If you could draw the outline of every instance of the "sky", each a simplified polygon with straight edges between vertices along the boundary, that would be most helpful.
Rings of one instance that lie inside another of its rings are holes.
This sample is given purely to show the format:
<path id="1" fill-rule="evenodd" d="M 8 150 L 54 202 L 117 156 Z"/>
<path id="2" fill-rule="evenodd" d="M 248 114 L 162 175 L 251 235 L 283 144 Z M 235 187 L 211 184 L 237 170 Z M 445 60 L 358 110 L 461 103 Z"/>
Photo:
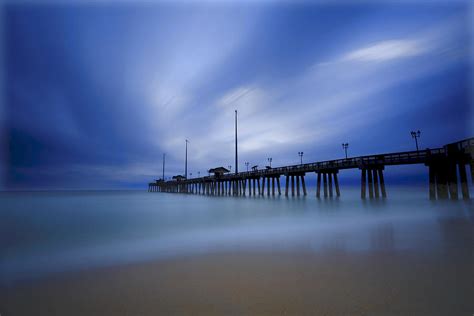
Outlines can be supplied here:
<path id="1" fill-rule="evenodd" d="M 145 188 L 148 182 L 161 177 L 162 157 L 166 152 L 166 177 L 184 173 L 185 140 L 188 139 L 188 172 L 194 176 L 216 166 L 234 166 L 234 109 L 239 113 L 239 170 L 245 170 L 244 162 L 264 167 L 271 156 L 273 167 L 299 163 L 298 151 L 304 151 L 303 162 L 310 162 L 344 157 L 342 143 L 349 142 L 349 156 L 412 150 L 416 147 L 409 131 L 421 129 L 420 148 L 433 148 L 474 135 L 473 77 L 474 49 L 474 5 L 468 1 L 240 1 L 47 1 L 6 1 L 0 7 L 0 145 L 0 190 L 54 189 L 112 189 Z M 404 178 L 426 173 L 425 167 L 399 169 L 392 175 Z"/>

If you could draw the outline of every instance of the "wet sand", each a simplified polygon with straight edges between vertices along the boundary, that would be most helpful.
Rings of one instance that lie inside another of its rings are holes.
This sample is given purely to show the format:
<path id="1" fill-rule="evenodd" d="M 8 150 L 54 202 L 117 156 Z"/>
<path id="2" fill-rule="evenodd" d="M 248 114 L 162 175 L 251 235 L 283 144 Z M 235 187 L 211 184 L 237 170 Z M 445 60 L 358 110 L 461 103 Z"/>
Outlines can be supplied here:
<path id="1" fill-rule="evenodd" d="M 474 262 L 471 254 L 423 254 L 411 252 L 350 253 L 346 252 L 308 253 L 219 253 L 79 272 L 72 274 L 65 274 L 0 290 L 0 312 L 2 316 L 27 315 L 357 315 L 472 315 L 474 311 Z"/>

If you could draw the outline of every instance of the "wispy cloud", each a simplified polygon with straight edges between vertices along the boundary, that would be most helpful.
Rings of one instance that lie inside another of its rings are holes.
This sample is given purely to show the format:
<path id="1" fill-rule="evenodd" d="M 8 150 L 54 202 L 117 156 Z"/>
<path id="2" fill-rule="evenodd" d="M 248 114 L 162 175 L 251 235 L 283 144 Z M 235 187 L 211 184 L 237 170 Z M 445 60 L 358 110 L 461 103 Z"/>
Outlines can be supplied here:
<path id="1" fill-rule="evenodd" d="M 390 40 L 378 42 L 348 53 L 341 59 L 344 61 L 384 61 L 411 57 L 421 55 L 426 51 L 426 47 L 423 47 L 422 42 L 414 40 L 409 40 L 403 39 L 401 40 Z"/>
<path id="2" fill-rule="evenodd" d="M 257 164 L 264 165 L 268 155 L 272 156 L 276 165 L 283 163 L 295 163 L 292 158 L 300 150 L 305 151 L 307 159 L 316 159 L 320 157 L 316 149 L 325 146 L 335 138 L 343 139 L 384 117 L 396 117 L 405 107 L 390 109 L 370 99 L 385 90 L 411 80 L 432 74 L 453 63 L 453 59 L 442 53 L 451 46 L 449 35 L 457 31 L 449 21 L 440 33 L 439 26 L 435 33 L 429 28 L 405 39 L 389 39 L 369 44 L 362 44 L 357 48 L 339 55 L 335 54 L 334 61 L 313 67 L 287 78 L 280 84 L 273 82 L 263 84 L 257 80 L 233 87 L 214 96 L 214 102 L 202 108 L 209 114 L 205 122 L 201 122 L 205 128 L 200 128 L 190 121 L 186 121 L 180 128 L 178 133 L 174 130 L 167 134 L 167 146 L 180 153 L 185 135 L 192 135 L 193 166 L 232 163 L 233 139 L 233 121 L 234 109 L 239 109 L 239 148 L 241 156 Z M 406 67 L 402 64 L 389 63 L 396 60 L 410 62 L 410 58 L 431 54 L 431 58 L 421 60 L 416 67 Z M 424 98 L 427 102 L 436 95 Z M 277 152 L 279 157 L 273 156 Z"/>

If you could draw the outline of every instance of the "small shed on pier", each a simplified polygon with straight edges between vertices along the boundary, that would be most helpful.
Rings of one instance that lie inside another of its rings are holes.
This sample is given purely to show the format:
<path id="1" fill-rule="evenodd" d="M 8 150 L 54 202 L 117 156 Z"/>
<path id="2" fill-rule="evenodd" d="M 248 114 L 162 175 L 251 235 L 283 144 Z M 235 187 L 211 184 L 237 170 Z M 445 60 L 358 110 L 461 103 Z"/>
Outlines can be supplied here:
<path id="1" fill-rule="evenodd" d="M 225 173 L 227 173 L 231 171 L 223 167 L 215 167 L 217 168 L 212 168 L 207 171 L 211 174 L 214 174 L 217 178 Z"/>
<path id="2" fill-rule="evenodd" d="M 181 175 L 175 175 L 177 176 L 173 176 L 172 179 L 177 181 L 181 181 L 186 179 L 187 178 Z"/>

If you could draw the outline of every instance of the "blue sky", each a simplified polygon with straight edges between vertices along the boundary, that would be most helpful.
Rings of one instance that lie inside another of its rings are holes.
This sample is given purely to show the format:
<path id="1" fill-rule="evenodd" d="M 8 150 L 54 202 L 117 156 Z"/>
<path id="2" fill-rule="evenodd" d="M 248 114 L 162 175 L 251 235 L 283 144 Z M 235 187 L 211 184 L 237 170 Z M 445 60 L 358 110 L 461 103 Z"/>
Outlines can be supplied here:
<path id="1" fill-rule="evenodd" d="M 195 175 L 212 167 L 233 165 L 233 109 L 239 110 L 239 169 L 243 170 L 245 160 L 264 167 L 267 157 L 272 157 L 274 166 L 298 163 L 297 151 L 304 151 L 304 162 L 343 157 L 342 142 L 350 142 L 349 155 L 411 150 L 415 147 L 409 131 L 422 129 L 421 148 L 436 147 L 451 141 L 474 136 L 472 81 L 473 47 L 473 5 L 466 1 L 393 1 L 281 2 L 267 1 L 223 2 L 81 1 L 12 1 L 2 5 L 1 22 L 3 71 L 1 81 L 3 105 L 0 112 L 2 133 L 2 189 L 58 188 L 138 188 L 161 175 L 162 152 L 167 153 L 167 177 L 184 172 L 185 139 L 190 139 L 188 170 Z M 397 172 L 401 177 L 422 172 L 423 168 Z"/>

